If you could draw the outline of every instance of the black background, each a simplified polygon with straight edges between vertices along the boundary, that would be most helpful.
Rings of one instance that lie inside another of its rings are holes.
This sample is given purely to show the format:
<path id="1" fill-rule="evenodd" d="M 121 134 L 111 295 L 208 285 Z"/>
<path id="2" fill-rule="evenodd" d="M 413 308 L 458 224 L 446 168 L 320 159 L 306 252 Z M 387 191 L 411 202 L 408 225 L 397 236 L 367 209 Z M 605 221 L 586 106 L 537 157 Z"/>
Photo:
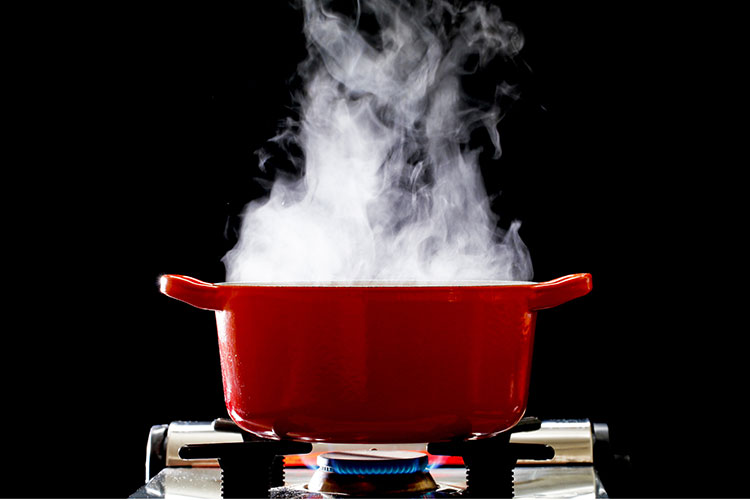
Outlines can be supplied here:
<path id="1" fill-rule="evenodd" d="M 20 111 L 13 138 L 21 150 L 7 186 L 6 226 L 13 236 L 7 266 L 12 302 L 7 311 L 3 366 L 5 456 L 14 464 L 1 494 L 13 497 L 126 497 L 141 485 L 149 426 L 176 420 L 208 420 L 225 415 L 213 315 L 159 295 L 156 280 L 163 273 L 187 274 L 211 282 L 225 279 L 221 258 L 232 245 L 232 227 L 244 203 L 261 194 L 254 152 L 274 135 L 277 122 L 289 114 L 291 78 L 305 51 L 300 12 L 283 2 L 260 2 L 244 8 L 211 5 L 162 7 L 122 5 L 98 9 L 47 10 L 18 18 L 23 27 L 11 49 L 19 91 L 5 96 Z M 717 154 L 702 155 L 706 137 L 694 129 L 716 125 L 698 116 L 707 103 L 713 62 L 698 28 L 666 7 L 662 13 L 645 4 L 500 2 L 506 18 L 518 25 L 527 40 L 515 74 L 521 94 L 500 124 L 503 157 L 482 164 L 490 193 L 502 192 L 495 205 L 504 226 L 519 218 L 539 282 L 574 272 L 592 272 L 595 286 L 590 295 L 539 315 L 528 414 L 549 418 L 586 418 L 609 423 L 616 446 L 631 457 L 630 496 L 747 496 L 734 481 L 707 475 L 704 466 L 718 459 L 729 468 L 738 467 L 742 439 L 727 442 L 741 416 L 746 377 L 739 378 L 741 349 L 733 344 L 741 331 L 727 327 L 736 310 L 725 304 L 731 294 L 718 278 L 742 268 L 721 250 L 742 226 L 723 224 L 734 209 L 716 193 L 721 162 Z"/>

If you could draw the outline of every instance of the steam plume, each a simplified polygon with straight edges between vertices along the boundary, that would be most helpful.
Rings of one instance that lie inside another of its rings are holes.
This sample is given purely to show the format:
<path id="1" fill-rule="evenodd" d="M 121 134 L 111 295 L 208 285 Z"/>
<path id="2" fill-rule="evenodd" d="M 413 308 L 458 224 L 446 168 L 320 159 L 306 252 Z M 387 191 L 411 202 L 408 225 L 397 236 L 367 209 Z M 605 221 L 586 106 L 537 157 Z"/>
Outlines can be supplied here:
<path id="1" fill-rule="evenodd" d="M 384 279 L 416 281 L 447 280 L 530 280 L 532 272 L 528 251 L 518 235 L 520 223 L 514 222 L 507 231 L 499 230 L 480 175 L 477 152 L 468 148 L 469 136 L 477 127 L 486 127 L 498 157 L 501 153 L 497 127 L 501 111 L 495 103 L 470 103 L 460 88 L 460 76 L 498 56 L 511 57 L 521 49 L 522 39 L 516 28 L 504 20 L 498 7 L 475 3 L 459 8 L 446 1 L 419 0 L 412 2 L 385 0 L 363 1 L 353 16 L 337 13 L 322 0 L 302 0 L 309 56 L 298 68 L 305 85 L 298 99 L 300 120 L 288 122 L 272 140 L 284 149 L 299 148 L 304 158 L 302 179 L 278 178 L 267 200 L 250 203 L 245 210 L 238 244 L 224 257 L 228 281 L 342 281 Z M 360 21 L 366 17 L 378 26 L 375 30 L 364 30 Z M 504 84 L 498 81 L 498 93 L 504 92 Z"/>

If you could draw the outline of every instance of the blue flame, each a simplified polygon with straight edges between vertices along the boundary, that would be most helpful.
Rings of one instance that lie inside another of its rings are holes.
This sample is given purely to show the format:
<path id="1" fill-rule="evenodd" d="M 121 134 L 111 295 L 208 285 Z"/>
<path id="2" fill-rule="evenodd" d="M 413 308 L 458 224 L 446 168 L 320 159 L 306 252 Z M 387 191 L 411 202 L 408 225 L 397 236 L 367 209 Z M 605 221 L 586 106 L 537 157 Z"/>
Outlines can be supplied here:
<path id="1" fill-rule="evenodd" d="M 365 465 L 361 464 L 342 464 L 337 461 L 330 465 L 321 467 L 325 471 L 341 474 L 371 475 L 386 474 L 408 474 L 425 471 L 427 468 L 426 464 L 421 461 L 416 460 L 401 464 L 369 464 Z"/>

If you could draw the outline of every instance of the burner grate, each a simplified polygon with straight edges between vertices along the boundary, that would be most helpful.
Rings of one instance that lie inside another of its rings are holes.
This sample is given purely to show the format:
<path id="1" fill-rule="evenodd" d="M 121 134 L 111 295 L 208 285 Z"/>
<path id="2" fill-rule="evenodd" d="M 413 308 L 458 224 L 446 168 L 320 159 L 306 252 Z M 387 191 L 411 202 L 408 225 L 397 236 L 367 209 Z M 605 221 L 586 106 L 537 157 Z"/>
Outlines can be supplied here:
<path id="1" fill-rule="evenodd" d="M 241 431 L 243 442 L 208 443 L 182 446 L 179 451 L 180 457 L 186 459 L 201 459 L 214 458 L 218 460 L 221 471 L 223 498 L 269 498 L 271 488 L 284 486 L 284 455 L 298 455 L 311 453 L 312 444 L 302 442 L 266 440 Z M 554 450 L 545 444 L 519 443 L 510 443 L 511 434 L 539 430 L 542 421 L 532 417 L 525 417 L 514 428 L 491 438 L 476 440 L 455 440 L 428 444 L 427 451 L 434 455 L 461 457 L 466 467 L 466 488 L 462 496 L 473 498 L 512 498 L 514 493 L 513 480 L 513 470 L 518 460 L 546 460 L 554 457 Z M 230 421 L 219 419 L 214 422 L 214 430 L 238 432 L 236 425 Z M 346 460 L 334 460 L 329 466 L 347 466 Z M 426 465 L 417 460 L 420 471 Z M 362 475 L 361 471 L 348 471 L 354 475 Z"/>
<path id="2" fill-rule="evenodd" d="M 513 471 L 518 459 L 541 460 L 553 459 L 554 449 L 544 444 L 518 443 L 510 443 L 510 436 L 514 433 L 534 431 L 541 427 L 541 421 L 534 417 L 525 417 L 512 429 L 491 438 L 476 440 L 457 440 L 445 442 L 430 443 L 427 449 L 432 455 L 461 456 L 466 467 L 467 481 L 466 496 L 473 498 L 510 498 L 514 496 Z"/>
<path id="3" fill-rule="evenodd" d="M 222 498 L 268 498 L 270 488 L 284 485 L 284 455 L 297 455 L 310 453 L 313 444 L 301 442 L 265 440 L 242 431 L 243 442 L 209 443 L 186 445 L 180 448 L 179 454 L 182 459 L 203 459 L 214 458 L 218 460 L 221 471 L 221 486 Z M 216 431 L 240 432 L 233 422 L 224 419 L 217 419 L 212 425 Z"/>

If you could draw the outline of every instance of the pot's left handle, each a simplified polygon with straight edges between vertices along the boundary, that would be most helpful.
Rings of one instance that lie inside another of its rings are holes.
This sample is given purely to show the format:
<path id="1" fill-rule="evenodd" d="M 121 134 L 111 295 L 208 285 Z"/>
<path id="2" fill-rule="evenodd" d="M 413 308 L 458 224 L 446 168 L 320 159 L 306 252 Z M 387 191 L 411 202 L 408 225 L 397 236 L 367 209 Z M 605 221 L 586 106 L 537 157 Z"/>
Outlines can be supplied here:
<path id="1" fill-rule="evenodd" d="M 169 274 L 160 276 L 159 283 L 161 293 L 173 298 L 177 299 L 199 308 L 211 310 L 223 310 L 225 303 L 225 295 L 219 286 L 186 276 L 180 275 L 172 275 Z"/>

